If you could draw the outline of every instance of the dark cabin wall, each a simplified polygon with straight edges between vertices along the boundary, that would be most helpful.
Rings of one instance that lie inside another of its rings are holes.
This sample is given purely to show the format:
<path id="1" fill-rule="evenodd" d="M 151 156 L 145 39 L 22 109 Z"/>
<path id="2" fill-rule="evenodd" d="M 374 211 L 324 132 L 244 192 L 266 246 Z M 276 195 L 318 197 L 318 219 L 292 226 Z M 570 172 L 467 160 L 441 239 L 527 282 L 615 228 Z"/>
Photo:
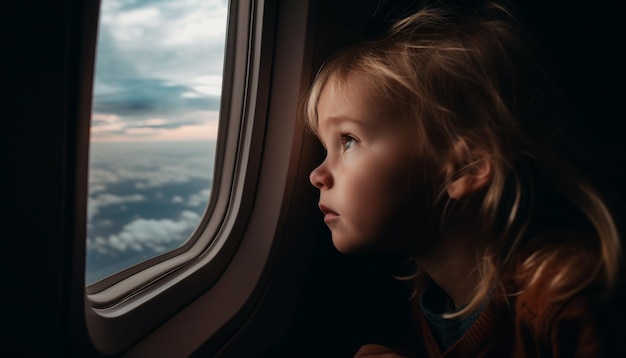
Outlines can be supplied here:
<path id="1" fill-rule="evenodd" d="M 82 38 L 86 28 L 82 27 L 84 1 L 62 0 L 51 2 L 13 2 L 3 5 L 2 57 L 4 94 L 2 104 L 3 132 L 3 186 L 5 194 L 3 201 L 2 265 L 3 277 L 3 333 L 0 356 L 69 356 L 74 348 L 71 343 L 71 278 L 81 265 L 73 256 L 74 201 L 76 141 L 78 110 L 78 83 L 80 52 L 90 43 Z"/>

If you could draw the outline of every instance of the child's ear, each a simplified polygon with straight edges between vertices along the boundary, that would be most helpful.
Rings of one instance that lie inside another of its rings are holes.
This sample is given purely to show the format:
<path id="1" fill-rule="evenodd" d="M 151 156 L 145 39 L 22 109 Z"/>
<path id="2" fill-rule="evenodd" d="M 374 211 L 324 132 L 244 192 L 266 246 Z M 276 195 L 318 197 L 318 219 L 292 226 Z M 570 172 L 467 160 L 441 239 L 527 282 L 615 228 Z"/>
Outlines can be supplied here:
<path id="1" fill-rule="evenodd" d="M 463 174 L 457 177 L 447 185 L 446 189 L 450 198 L 454 199 L 458 199 L 464 196 L 475 192 L 486 187 L 490 183 L 493 176 L 493 166 L 488 156 L 485 152 L 481 151 L 476 152 L 474 151 L 471 156 L 473 159 L 470 164 L 464 163 L 469 166 Z M 455 149 L 460 149 L 462 146 L 466 151 L 468 148 L 464 140 L 460 140 Z"/>

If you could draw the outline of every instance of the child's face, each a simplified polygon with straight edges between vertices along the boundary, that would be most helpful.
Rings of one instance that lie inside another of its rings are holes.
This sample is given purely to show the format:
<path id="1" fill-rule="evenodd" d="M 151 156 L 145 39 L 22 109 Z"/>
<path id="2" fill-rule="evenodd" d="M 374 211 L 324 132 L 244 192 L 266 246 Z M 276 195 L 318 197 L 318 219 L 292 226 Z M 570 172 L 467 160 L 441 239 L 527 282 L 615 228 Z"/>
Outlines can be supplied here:
<path id="1" fill-rule="evenodd" d="M 336 248 L 343 253 L 348 253 L 360 251 L 409 249 L 408 243 L 416 240 L 418 221 L 424 221 L 424 202 L 421 187 L 416 182 L 422 175 L 415 152 L 415 136 L 394 111 L 379 98 L 372 96 L 364 81 L 354 78 L 343 86 L 328 84 L 322 91 L 318 106 L 318 136 L 327 151 L 325 161 L 310 173 L 310 182 L 320 190 L 319 207 L 325 214 L 324 220 L 332 232 L 332 239 Z"/>

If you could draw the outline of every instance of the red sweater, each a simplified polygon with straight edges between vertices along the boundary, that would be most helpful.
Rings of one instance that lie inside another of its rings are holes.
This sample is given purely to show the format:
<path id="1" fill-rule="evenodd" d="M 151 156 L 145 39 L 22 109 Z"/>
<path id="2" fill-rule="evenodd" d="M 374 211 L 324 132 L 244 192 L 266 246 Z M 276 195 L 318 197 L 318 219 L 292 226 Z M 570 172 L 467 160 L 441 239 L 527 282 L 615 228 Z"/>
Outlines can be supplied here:
<path id="1" fill-rule="evenodd" d="M 413 349 L 415 357 L 623 357 L 615 351 L 626 338 L 618 333 L 618 325 L 626 324 L 622 317 L 613 316 L 610 320 L 600 312 L 607 309 L 588 296 L 582 295 L 552 303 L 549 292 L 541 282 L 531 286 L 519 295 L 507 297 L 494 297 L 467 332 L 445 352 L 441 352 L 424 316 L 419 308 L 415 312 L 416 320 Z M 612 315 L 619 313 L 608 311 Z"/>

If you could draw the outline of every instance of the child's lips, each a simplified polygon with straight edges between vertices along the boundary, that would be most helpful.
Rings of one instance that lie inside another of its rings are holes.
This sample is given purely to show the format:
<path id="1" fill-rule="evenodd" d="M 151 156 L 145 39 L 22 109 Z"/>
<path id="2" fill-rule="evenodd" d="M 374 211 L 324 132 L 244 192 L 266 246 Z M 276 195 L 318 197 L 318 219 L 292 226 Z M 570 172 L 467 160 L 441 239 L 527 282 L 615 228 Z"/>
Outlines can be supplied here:
<path id="1" fill-rule="evenodd" d="M 339 218 L 339 215 L 335 213 L 329 212 L 330 213 L 326 213 L 324 217 L 324 222 L 327 224 L 333 221 L 334 221 Z"/>
<path id="2" fill-rule="evenodd" d="M 322 204 L 318 204 L 320 209 L 324 215 L 324 223 L 328 223 L 335 220 L 339 217 L 339 214 Z"/>

